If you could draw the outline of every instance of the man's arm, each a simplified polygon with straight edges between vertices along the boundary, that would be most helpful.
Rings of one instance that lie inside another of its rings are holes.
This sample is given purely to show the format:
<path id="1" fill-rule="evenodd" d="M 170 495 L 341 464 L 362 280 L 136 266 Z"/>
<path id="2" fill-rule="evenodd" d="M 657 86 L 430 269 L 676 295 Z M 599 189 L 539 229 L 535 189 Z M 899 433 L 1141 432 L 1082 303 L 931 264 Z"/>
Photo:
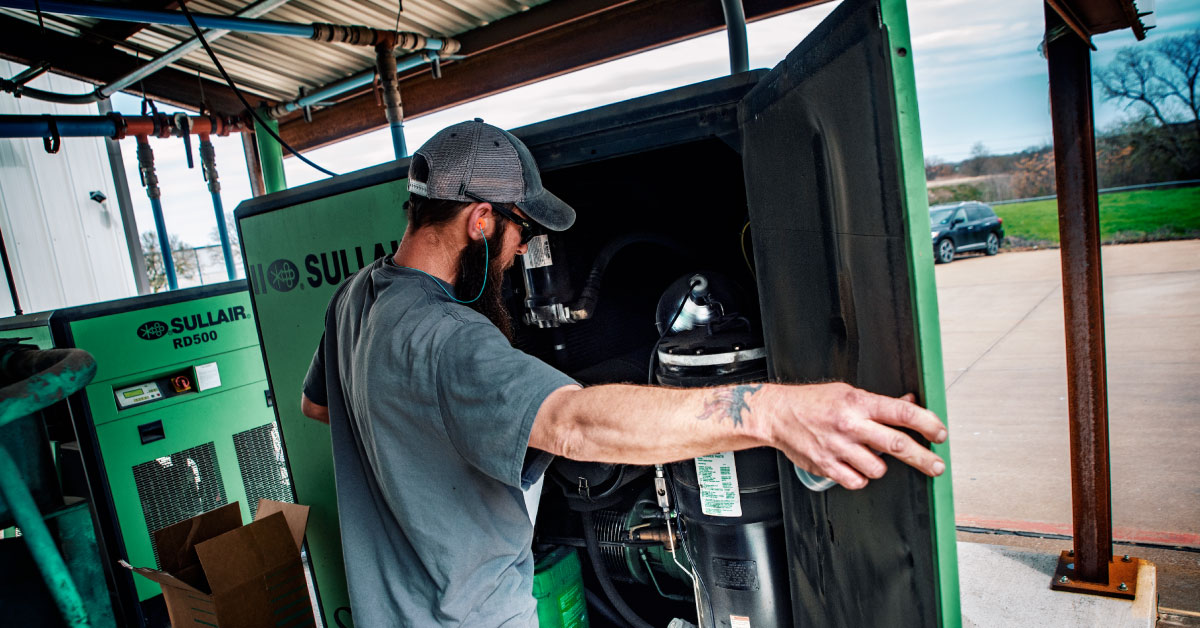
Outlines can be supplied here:
<path id="1" fill-rule="evenodd" d="M 934 442 L 944 442 L 947 432 L 937 416 L 911 402 L 911 394 L 899 399 L 876 395 L 841 383 L 804 385 L 748 384 L 701 389 L 674 389 L 625 385 L 606 385 L 582 389 L 571 386 L 560 388 L 546 398 L 535 417 L 529 446 L 575 460 L 649 465 L 719 452 L 769 445 L 783 451 L 796 465 L 855 490 L 884 475 L 887 467 L 875 452 L 884 452 L 933 477 L 946 469 L 942 459 L 893 426 L 912 429 Z"/>
<path id="2" fill-rule="evenodd" d="M 310 400 L 306 395 L 302 393 L 301 408 L 301 413 L 310 418 L 329 424 L 329 414 L 328 407 L 323 405 L 318 404 Z"/>

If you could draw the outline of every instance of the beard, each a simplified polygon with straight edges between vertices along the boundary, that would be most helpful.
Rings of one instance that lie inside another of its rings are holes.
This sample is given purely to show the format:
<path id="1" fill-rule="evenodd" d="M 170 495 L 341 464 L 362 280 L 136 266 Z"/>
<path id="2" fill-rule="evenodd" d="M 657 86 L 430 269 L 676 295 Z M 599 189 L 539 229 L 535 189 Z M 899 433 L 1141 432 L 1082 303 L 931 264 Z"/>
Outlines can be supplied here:
<path id="1" fill-rule="evenodd" d="M 459 299 L 466 300 L 474 299 L 479 294 L 478 299 L 467 305 L 492 321 L 511 343 L 514 337 L 514 330 L 511 316 L 503 301 L 502 285 L 506 269 L 496 261 L 501 257 L 504 231 L 498 229 L 496 234 L 487 240 L 486 249 L 483 241 L 470 241 L 460 255 L 458 275 L 455 284 L 455 291 Z M 487 259 L 485 284 L 485 256 Z"/>

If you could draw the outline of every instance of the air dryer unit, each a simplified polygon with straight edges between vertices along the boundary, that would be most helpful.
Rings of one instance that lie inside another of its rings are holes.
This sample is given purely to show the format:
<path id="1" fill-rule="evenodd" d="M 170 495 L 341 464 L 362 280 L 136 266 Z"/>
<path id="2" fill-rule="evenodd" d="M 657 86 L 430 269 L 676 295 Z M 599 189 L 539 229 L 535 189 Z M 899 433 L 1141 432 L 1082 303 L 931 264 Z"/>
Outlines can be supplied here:
<path id="1" fill-rule="evenodd" d="M 129 625 L 155 624 L 162 609 L 159 585 L 115 565 L 121 559 L 137 566 L 158 566 L 158 551 L 153 540 L 154 531 L 234 501 L 241 503 L 243 520 L 251 521 L 259 498 L 291 502 L 294 498 L 278 433 L 246 283 L 238 281 L 58 310 L 49 317 L 56 346 L 86 349 L 97 361 L 98 371 L 92 383 L 68 401 L 103 546 L 121 613 Z"/>
<path id="2" fill-rule="evenodd" d="M 510 272 L 505 295 L 520 330 L 515 344 L 586 383 L 645 382 L 654 350 L 660 382 L 687 385 L 742 359 L 777 382 L 845 381 L 892 397 L 911 392 L 944 418 L 945 402 L 922 154 L 904 0 L 846 0 L 775 69 L 738 74 L 515 129 L 539 162 L 546 187 L 578 210 L 576 226 L 538 241 L 539 257 Z M 536 526 L 535 551 L 598 539 L 603 550 L 583 564 L 587 588 L 609 579 L 633 610 L 655 625 L 696 612 L 692 586 L 681 570 L 702 574 L 700 622 L 713 626 L 960 626 L 953 509 L 949 473 L 934 481 L 888 457 L 888 475 L 860 491 L 808 489 L 785 457 L 755 454 L 690 463 L 695 475 L 664 469 L 661 478 L 680 497 L 701 477 L 736 471 L 760 501 L 773 494 L 777 504 L 715 514 L 678 510 L 687 553 L 676 566 L 657 543 L 667 522 L 654 498 L 658 469 L 558 463 L 549 471 Z M 339 283 L 372 260 L 393 252 L 405 229 L 407 159 L 243 202 L 236 217 L 285 447 L 289 453 L 298 499 L 312 506 L 308 543 L 326 623 L 346 601 L 328 427 L 300 415 L 300 385 L 322 332 L 325 306 Z M 738 312 L 710 341 L 673 336 L 657 347 L 662 303 L 692 273 L 718 278 Z M 750 556 L 725 555 L 715 529 L 725 521 L 746 527 Z M 756 597 L 752 611 L 737 610 L 748 597 Z M 934 447 L 949 462 L 948 446 Z"/>

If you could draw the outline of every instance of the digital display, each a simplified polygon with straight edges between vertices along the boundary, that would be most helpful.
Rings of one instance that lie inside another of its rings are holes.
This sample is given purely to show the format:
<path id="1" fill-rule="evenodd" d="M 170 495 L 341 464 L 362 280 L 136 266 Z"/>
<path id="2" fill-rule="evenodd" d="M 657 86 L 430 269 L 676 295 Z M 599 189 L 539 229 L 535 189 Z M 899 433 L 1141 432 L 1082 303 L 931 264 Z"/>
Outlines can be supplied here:
<path id="1" fill-rule="evenodd" d="M 143 390 L 139 388 L 134 390 L 126 391 L 123 394 L 124 398 L 128 399 L 131 398 L 136 397 L 143 394 Z"/>

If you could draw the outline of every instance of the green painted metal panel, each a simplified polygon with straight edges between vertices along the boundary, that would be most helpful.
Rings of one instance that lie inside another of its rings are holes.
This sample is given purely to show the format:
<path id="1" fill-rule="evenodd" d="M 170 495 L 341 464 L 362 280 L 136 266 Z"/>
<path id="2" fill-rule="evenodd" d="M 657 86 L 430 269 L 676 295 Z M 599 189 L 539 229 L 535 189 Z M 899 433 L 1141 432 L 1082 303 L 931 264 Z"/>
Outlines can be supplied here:
<path id="1" fill-rule="evenodd" d="M 307 537 L 311 563 L 326 625 L 337 625 L 333 617 L 338 608 L 349 606 L 342 556 L 329 426 L 305 417 L 299 412 L 302 382 L 322 334 L 325 308 L 337 286 L 349 275 L 383 255 L 393 253 L 406 225 L 402 207 L 408 196 L 406 179 L 394 180 L 320 198 L 309 198 L 305 186 L 285 192 L 295 200 L 274 211 L 249 215 L 238 209 L 238 227 L 271 386 L 276 398 L 278 418 L 289 460 L 298 503 L 311 506 Z"/>
<path id="2" fill-rule="evenodd" d="M 909 277 L 913 294 L 912 300 L 922 384 L 921 394 L 926 407 L 948 422 L 932 244 L 928 236 L 930 224 L 910 31 L 905 0 L 881 0 L 882 16 L 889 44 L 901 169 L 908 240 Z M 951 476 L 950 439 L 943 444 L 932 444 L 932 449 L 945 460 L 946 472 L 932 481 L 930 504 L 939 598 L 939 621 L 944 628 L 956 628 L 962 625 L 958 579 L 956 534 Z"/>
<path id="3" fill-rule="evenodd" d="M 134 467 L 211 443 L 220 467 L 220 477 L 225 500 L 216 502 L 206 501 L 201 491 L 190 494 L 182 491 L 170 496 L 181 520 L 228 503 L 239 502 L 243 521 L 250 522 L 251 516 L 246 491 L 237 467 L 238 458 L 231 435 L 273 422 L 274 418 L 264 402 L 265 379 L 261 379 L 261 360 L 256 347 L 245 351 L 260 359 L 260 379 L 231 389 L 219 389 L 200 394 L 181 403 L 98 426 L 97 433 L 130 564 L 138 566 L 157 565 L 151 543 L 150 532 L 153 523 L 147 521 L 135 478 Z M 166 438 L 145 444 L 141 443 L 138 427 L 150 421 L 162 421 Z M 139 575 L 135 578 L 140 599 L 144 600 L 161 592 L 160 586 Z M 206 480 L 200 470 L 200 481 Z"/>
<path id="4" fill-rule="evenodd" d="M 291 497 L 286 478 L 274 477 L 280 485 L 265 490 L 252 469 L 241 469 L 234 435 L 274 425 L 275 418 L 269 402 L 267 383 L 248 289 L 234 290 L 225 285 L 61 310 L 51 319 L 59 345 L 85 349 L 97 359 L 98 373 L 72 409 L 85 457 L 95 456 L 108 484 L 91 490 L 108 492 L 128 561 L 135 566 L 157 566 L 150 535 L 156 530 L 230 502 L 240 502 L 243 520 L 251 521 L 254 494 L 267 490 L 272 498 Z M 121 409 L 116 400 L 116 390 L 156 380 L 164 387 L 166 377 L 183 374 L 188 377 L 196 390 Z M 162 592 L 159 586 L 137 574 L 134 579 L 138 599 L 143 601 Z M 199 391 L 197 366 L 215 370 L 220 384 Z M 269 433 L 253 432 L 258 440 L 270 440 Z M 146 436 L 138 429 L 156 430 L 160 434 Z M 273 464 L 260 458 L 253 464 Z"/>

